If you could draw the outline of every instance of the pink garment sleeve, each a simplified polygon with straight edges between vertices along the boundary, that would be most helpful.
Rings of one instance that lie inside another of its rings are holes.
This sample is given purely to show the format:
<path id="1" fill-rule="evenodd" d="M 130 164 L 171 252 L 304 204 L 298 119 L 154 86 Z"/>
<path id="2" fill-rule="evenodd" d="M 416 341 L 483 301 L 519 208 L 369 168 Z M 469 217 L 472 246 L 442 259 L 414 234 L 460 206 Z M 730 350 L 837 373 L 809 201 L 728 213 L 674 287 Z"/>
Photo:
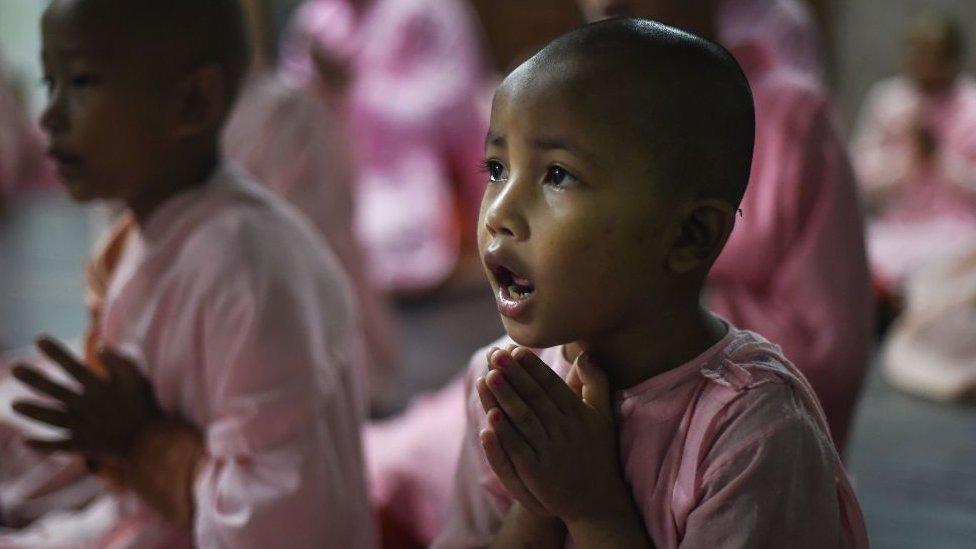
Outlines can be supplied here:
<path id="1" fill-rule="evenodd" d="M 835 458 L 829 442 L 787 384 L 767 383 L 731 403 L 719 419 L 727 425 L 712 426 L 718 431 L 699 468 L 701 483 L 694 488 L 698 501 L 687 517 L 685 535 L 680 544 L 682 548 L 722 547 L 727 548 L 835 548 L 844 547 L 843 513 L 840 507 L 834 469 Z"/>
<path id="2" fill-rule="evenodd" d="M 227 279 L 204 307 L 206 311 L 200 341 L 206 370 L 197 382 L 205 384 L 210 418 L 203 427 L 208 457 L 195 482 L 195 545 L 202 547 L 358 547 L 372 536 L 362 476 L 358 426 L 353 405 L 361 402 L 351 393 L 355 385 L 342 378 L 351 371 L 340 367 L 349 359 L 330 342 L 323 347 L 320 340 L 335 335 L 321 322 L 320 295 L 301 295 L 309 287 L 307 271 L 264 265 L 271 260 L 284 258 L 278 256 L 250 258 L 275 273 L 253 277 L 245 273 Z M 346 335 L 350 342 L 356 339 L 352 333 Z M 327 314 L 342 315 L 341 309 Z"/>
<path id="3" fill-rule="evenodd" d="M 465 381 L 467 427 L 455 475 L 455 484 L 446 524 L 432 545 L 432 549 L 455 549 L 487 546 L 494 540 L 511 503 L 487 462 L 479 440 L 479 432 L 484 426 L 484 414 L 472 393 L 473 389 L 473 376 L 470 368 Z"/>
<path id="4" fill-rule="evenodd" d="M 847 157 L 824 100 L 808 99 L 788 106 L 800 112 L 771 156 L 786 166 L 771 179 L 754 179 L 761 186 L 754 202 L 743 201 L 744 216 L 711 273 L 709 298 L 714 309 L 741 327 L 755 331 L 780 346 L 810 381 L 821 401 L 838 447 L 842 449 L 857 396 L 863 380 L 872 341 L 872 303 L 859 202 Z"/>

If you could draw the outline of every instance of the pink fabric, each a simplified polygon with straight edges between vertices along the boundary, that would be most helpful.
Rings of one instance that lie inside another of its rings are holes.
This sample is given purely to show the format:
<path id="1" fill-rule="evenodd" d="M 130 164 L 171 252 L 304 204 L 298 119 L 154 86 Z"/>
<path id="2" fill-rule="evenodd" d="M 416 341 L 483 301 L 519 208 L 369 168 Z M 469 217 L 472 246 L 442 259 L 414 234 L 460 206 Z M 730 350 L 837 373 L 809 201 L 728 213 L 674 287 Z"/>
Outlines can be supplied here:
<path id="1" fill-rule="evenodd" d="M 795 367 L 781 355 L 780 350 L 757 335 L 730 327 L 729 335 L 694 360 L 614 395 L 619 434 L 619 450 L 625 478 L 654 543 L 659 548 L 692 547 L 867 547 L 866 532 L 860 508 L 828 434 L 824 416 L 809 385 Z M 481 350 L 470 361 L 467 386 L 467 431 L 458 467 L 450 520 L 433 546 L 443 548 L 478 547 L 492 542 L 512 501 L 485 461 L 477 435 L 488 424 L 472 382 L 487 371 Z M 571 368 L 560 346 L 540 351 L 540 356 L 565 379 Z M 505 338 L 495 345 L 504 346 L 511 341 Z"/>
<path id="2" fill-rule="evenodd" d="M 920 93 L 908 78 L 899 76 L 878 83 L 868 94 L 852 145 L 852 156 L 864 191 L 883 200 L 882 209 L 869 225 L 868 234 L 869 253 L 873 274 L 886 286 L 898 289 L 910 274 L 929 263 L 953 256 L 976 239 L 976 81 L 971 77 L 961 77 L 950 91 L 936 98 Z M 931 130 L 939 147 L 934 162 L 929 166 L 921 166 L 915 159 L 915 129 L 919 124 Z"/>
<path id="3" fill-rule="evenodd" d="M 472 217 L 477 211 L 483 182 L 477 169 L 483 155 L 483 144 L 487 123 L 479 101 L 486 78 L 478 42 L 480 36 L 467 4 L 460 0 L 371 0 L 360 14 L 345 0 L 309 0 L 299 8 L 283 48 L 283 69 L 300 83 L 316 77 L 309 54 L 312 44 L 350 65 L 353 81 L 346 103 L 358 161 L 356 228 L 367 249 L 370 275 L 383 288 L 403 290 L 426 289 L 442 282 L 452 272 L 458 257 L 461 230 L 457 224 L 457 196 L 461 197 L 461 209 Z"/>
<path id="4" fill-rule="evenodd" d="M 163 410 L 188 421 L 203 430 L 208 456 L 195 482 L 195 522 L 192 534 L 171 528 L 132 493 L 105 494 L 81 513 L 48 518 L 23 532 L 0 535 L 0 547 L 265 547 L 371 547 L 375 539 L 366 490 L 359 434 L 363 411 L 358 376 L 363 353 L 348 290 L 336 264 L 313 231 L 294 211 L 234 169 L 221 169 L 205 186 L 184 192 L 164 204 L 128 242 L 109 288 L 100 330 L 106 344 L 130 356 L 143 366 Z"/>
<path id="5" fill-rule="evenodd" d="M 28 119 L 16 99 L 13 88 L 2 59 L 0 59 L 0 198 L 18 190 L 34 188 L 53 188 L 55 184 L 54 169 L 52 164 L 45 154 L 46 145 L 39 127 Z"/>
<path id="6" fill-rule="evenodd" d="M 370 495 L 374 506 L 420 542 L 426 544 L 431 542 L 444 524 L 447 517 L 447 505 L 454 481 L 452 473 L 455 469 L 466 423 L 461 405 L 465 397 L 464 376 L 459 376 L 439 391 L 414 398 L 406 412 L 390 420 L 369 423 L 365 428 L 364 437 L 367 470 L 370 478 Z"/>
<path id="7" fill-rule="evenodd" d="M 367 276 L 363 250 L 354 233 L 354 172 L 345 120 L 311 91 L 294 85 L 277 74 L 254 75 L 245 88 L 225 129 L 223 142 L 226 155 L 287 200 L 315 226 L 334 252 L 348 275 L 356 295 L 366 341 L 368 387 L 378 399 L 393 381 L 396 350 L 391 313 L 381 294 Z"/>
<path id="8" fill-rule="evenodd" d="M 761 43 L 776 56 L 777 61 L 818 80 L 824 78 L 821 31 L 806 2 L 799 0 L 725 0 L 719 4 L 718 29 L 720 42 L 731 50 L 756 41 Z"/>
<path id="9" fill-rule="evenodd" d="M 834 125 L 831 105 L 824 91 L 801 73 L 773 65 L 762 47 L 751 46 L 734 50 L 752 85 L 756 108 L 756 141 L 751 180 L 741 205 L 742 213 L 725 248 L 715 264 L 708 280 L 708 301 L 712 309 L 742 328 L 752 330 L 779 344 L 808 379 L 821 400 L 837 447 L 843 449 L 873 342 L 872 297 L 864 250 L 862 220 L 855 184 L 844 147 Z"/>

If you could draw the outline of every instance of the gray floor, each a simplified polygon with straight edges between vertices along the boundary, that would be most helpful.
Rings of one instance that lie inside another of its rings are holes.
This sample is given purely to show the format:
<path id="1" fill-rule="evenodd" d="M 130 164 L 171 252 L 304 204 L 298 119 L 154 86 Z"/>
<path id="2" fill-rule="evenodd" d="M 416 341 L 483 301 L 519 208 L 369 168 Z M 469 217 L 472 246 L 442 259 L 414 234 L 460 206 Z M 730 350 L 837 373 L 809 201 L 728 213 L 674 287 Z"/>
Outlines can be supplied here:
<path id="1" fill-rule="evenodd" d="M 849 455 L 849 463 L 867 519 L 874 548 L 976 548 L 976 409 L 935 404 L 906 396 L 889 389 L 877 375 L 872 375 L 862 402 Z M 84 325 L 82 265 L 90 245 L 88 212 L 54 196 L 16 200 L 0 218 L 0 341 L 10 347 L 28 344 L 36 333 L 45 331 L 64 338 L 78 337 Z M 403 341 L 409 342 L 404 351 L 404 378 L 398 387 L 401 404 L 407 396 L 442 383 L 462 366 L 472 350 L 493 340 L 501 332 L 488 292 L 450 292 L 426 302 L 397 307 Z"/>

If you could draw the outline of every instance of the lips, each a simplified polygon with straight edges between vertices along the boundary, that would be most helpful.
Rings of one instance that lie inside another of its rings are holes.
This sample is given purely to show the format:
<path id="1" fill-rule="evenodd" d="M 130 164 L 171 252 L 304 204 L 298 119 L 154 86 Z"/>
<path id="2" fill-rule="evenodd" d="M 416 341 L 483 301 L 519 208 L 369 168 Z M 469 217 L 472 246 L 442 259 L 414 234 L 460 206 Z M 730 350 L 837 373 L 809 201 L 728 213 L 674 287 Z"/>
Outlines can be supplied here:
<path id="1" fill-rule="evenodd" d="M 48 156 L 56 162 L 59 174 L 64 179 L 68 179 L 73 175 L 77 174 L 83 163 L 82 158 L 63 149 L 56 147 L 51 147 L 48 151 Z"/>
<path id="2" fill-rule="evenodd" d="M 497 289 L 496 294 L 496 304 L 499 311 L 502 315 L 514 319 L 524 316 L 528 311 L 536 292 L 535 286 L 532 280 L 524 274 L 525 270 L 520 268 L 510 257 L 504 257 L 499 251 L 487 253 L 483 261 Z"/>

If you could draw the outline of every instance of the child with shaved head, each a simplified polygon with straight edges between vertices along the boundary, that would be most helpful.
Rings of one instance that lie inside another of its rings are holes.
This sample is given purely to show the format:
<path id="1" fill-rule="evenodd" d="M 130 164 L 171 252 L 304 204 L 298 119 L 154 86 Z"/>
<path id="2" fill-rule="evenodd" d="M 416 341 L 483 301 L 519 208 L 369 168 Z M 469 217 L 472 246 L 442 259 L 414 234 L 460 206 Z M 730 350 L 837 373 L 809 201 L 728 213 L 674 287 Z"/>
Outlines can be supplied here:
<path id="1" fill-rule="evenodd" d="M 807 381 L 775 345 L 712 314 L 700 304 L 703 282 L 730 234 L 749 177 L 754 135 L 753 103 L 745 76 L 728 52 L 706 40 L 648 20 L 620 19 L 588 25 L 561 37 L 509 75 L 495 94 L 486 146 L 487 185 L 481 211 L 478 243 L 507 336 L 473 357 L 468 374 L 467 432 L 458 467 L 451 519 L 434 546 L 673 547 L 866 547 L 866 535 L 860 510 L 831 439 L 818 401 Z"/>
<path id="2" fill-rule="evenodd" d="M 43 59 L 50 97 L 42 119 L 61 178 L 75 200 L 109 199 L 121 201 L 127 210 L 88 268 L 91 321 L 83 358 L 76 358 L 58 342 L 42 337 L 37 346 L 52 364 L 16 367 L 13 374 L 37 395 L 14 403 L 16 413 L 55 430 L 56 436 L 27 435 L 26 445 L 41 453 L 56 451 L 63 467 L 40 469 L 65 482 L 85 467 L 103 480 L 108 488 L 78 514 L 44 517 L 25 529 L 0 535 L 0 546 L 171 547 L 372 547 L 373 529 L 366 494 L 359 437 L 362 409 L 358 369 L 364 352 L 348 288 L 332 256 L 304 218 L 237 169 L 222 162 L 217 141 L 249 60 L 240 8 L 235 0 L 54 0 L 43 15 Z M 23 488 L 22 479 L 0 479 L 15 488 Z M 4 505 L 7 518 L 20 510 Z"/>

